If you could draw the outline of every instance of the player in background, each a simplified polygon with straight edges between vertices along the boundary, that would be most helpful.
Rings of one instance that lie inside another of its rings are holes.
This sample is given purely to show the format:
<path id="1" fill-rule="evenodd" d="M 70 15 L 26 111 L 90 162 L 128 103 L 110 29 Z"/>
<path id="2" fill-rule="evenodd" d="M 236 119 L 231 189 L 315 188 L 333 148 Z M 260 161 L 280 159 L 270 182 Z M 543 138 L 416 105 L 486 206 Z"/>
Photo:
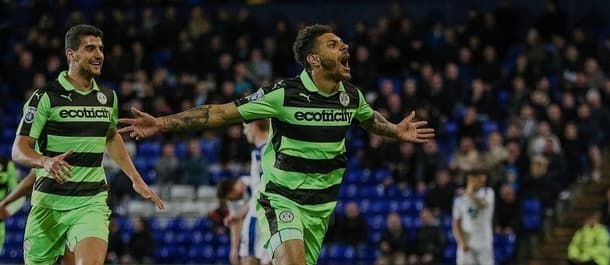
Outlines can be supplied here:
<path id="1" fill-rule="evenodd" d="M 263 246 L 263 242 L 260 229 L 258 225 L 256 209 L 256 198 L 254 195 L 259 189 L 262 172 L 262 166 L 261 162 L 263 149 L 266 147 L 269 135 L 269 119 L 259 119 L 246 124 L 245 122 L 243 131 L 249 143 L 253 144 L 255 147 L 251 153 L 250 176 L 236 180 L 223 180 L 218 186 L 218 197 L 229 201 L 229 208 L 231 213 L 228 222 L 231 232 L 231 251 L 230 258 L 232 265 L 251 265 L 270 264 L 271 259 L 269 253 Z"/>
<path id="2" fill-rule="evenodd" d="M 17 185 L 17 171 L 15 167 L 14 163 L 5 157 L 0 157 L 0 198 L 5 198 Z M 0 220 L 0 251 L 2 251 L 4 245 L 6 233 L 5 223 L 4 220 Z M 5 218 L 0 218 L 1 219 Z"/>
<path id="3" fill-rule="evenodd" d="M 216 127 L 240 122 L 266 118 L 271 118 L 270 141 L 263 153 L 263 173 L 256 208 L 265 244 L 271 251 L 274 265 L 315 265 L 317 261 L 330 217 L 334 211 L 338 199 L 339 187 L 347 165 L 345 137 L 350 125 L 357 125 L 370 132 L 398 140 L 423 143 L 434 137 L 434 129 L 425 128 L 427 121 L 414 121 L 415 113 L 411 113 L 398 124 L 391 123 L 369 106 L 359 88 L 347 81 L 351 79 L 348 45 L 334 33 L 331 27 L 323 25 L 311 25 L 300 30 L 293 46 L 296 61 L 305 68 L 298 77 L 281 80 L 272 86 L 262 88 L 249 96 L 228 103 L 204 105 L 179 113 L 156 118 L 132 107 L 134 118 L 120 118 L 119 122 L 128 125 L 118 131 L 141 140 L 160 132 L 165 132 Z"/>
<path id="4" fill-rule="evenodd" d="M 99 87 L 93 77 L 100 76 L 104 57 L 101 30 L 91 25 L 77 25 L 70 28 L 65 36 L 65 52 L 69 66 L 68 71 L 61 72 L 56 80 L 49 83 L 43 88 L 35 91 L 25 105 L 22 119 L 18 127 L 12 153 L 13 161 L 35 169 L 36 179 L 32 196 L 32 206 L 27 220 L 24 242 L 24 257 L 26 265 L 52 265 L 58 257 L 64 254 L 66 245 L 75 254 L 75 264 L 99 265 L 104 263 L 107 250 L 110 210 L 107 204 L 108 193 L 105 173 L 101 164 L 104 150 L 108 150 L 109 154 L 131 180 L 135 191 L 152 201 L 160 208 L 164 208 L 162 201 L 145 183 L 135 168 L 128 154 L 121 136 L 117 133 L 118 103 L 116 94 L 111 90 Z"/>
<path id="5" fill-rule="evenodd" d="M 6 197 L 0 201 L 0 220 L 5 220 L 11 216 L 14 212 L 9 205 L 11 205 L 15 202 L 21 199 L 30 194 L 34 185 L 36 176 L 35 175 L 34 170 L 31 170 L 16 186 Z M 65 252 L 62 256 L 61 261 L 61 265 L 74 265 L 74 253 L 70 251 L 66 247 Z"/>
<path id="6" fill-rule="evenodd" d="M 486 186 L 486 182 L 487 176 L 485 171 L 479 170 L 474 170 L 466 173 L 467 181 L 466 191 L 455 199 L 453 207 L 453 233 L 458 245 L 457 252 L 457 265 L 490 265 L 494 264 L 493 251 L 493 234 L 492 223 L 495 197 L 493 189 Z"/>

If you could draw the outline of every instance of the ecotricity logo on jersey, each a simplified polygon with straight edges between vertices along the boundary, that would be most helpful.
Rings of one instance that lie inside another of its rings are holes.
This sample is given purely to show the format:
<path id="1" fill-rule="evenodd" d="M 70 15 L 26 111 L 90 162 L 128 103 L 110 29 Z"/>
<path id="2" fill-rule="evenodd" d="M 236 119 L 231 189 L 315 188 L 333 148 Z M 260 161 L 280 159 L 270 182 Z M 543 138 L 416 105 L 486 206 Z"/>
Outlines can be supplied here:
<path id="1" fill-rule="evenodd" d="M 65 118 L 110 118 L 111 114 L 109 110 L 91 107 L 87 108 L 88 107 L 82 107 L 84 108 L 76 109 L 65 109 L 60 111 L 59 113 L 60 117 Z"/>
<path id="2" fill-rule="evenodd" d="M 303 120 L 308 121 L 322 121 L 326 122 L 349 121 L 351 122 L 353 116 L 353 112 L 350 112 L 345 109 L 340 110 L 325 110 L 314 112 L 300 112 L 302 111 L 295 112 L 294 117 L 296 120 L 303 121 Z"/>

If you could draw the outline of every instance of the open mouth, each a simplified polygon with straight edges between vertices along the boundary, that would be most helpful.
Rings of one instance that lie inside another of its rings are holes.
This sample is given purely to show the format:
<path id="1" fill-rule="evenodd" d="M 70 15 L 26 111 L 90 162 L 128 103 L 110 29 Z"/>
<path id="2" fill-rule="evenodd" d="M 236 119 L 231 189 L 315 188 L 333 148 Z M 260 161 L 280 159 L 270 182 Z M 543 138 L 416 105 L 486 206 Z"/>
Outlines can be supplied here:
<path id="1" fill-rule="evenodd" d="M 349 70 L 350 69 L 349 64 L 349 55 L 344 57 L 343 56 L 340 60 L 340 63 L 343 68 L 347 70 Z"/>
<path id="2" fill-rule="evenodd" d="M 97 68 L 100 68 L 102 66 L 102 62 L 93 62 L 90 64 Z"/>

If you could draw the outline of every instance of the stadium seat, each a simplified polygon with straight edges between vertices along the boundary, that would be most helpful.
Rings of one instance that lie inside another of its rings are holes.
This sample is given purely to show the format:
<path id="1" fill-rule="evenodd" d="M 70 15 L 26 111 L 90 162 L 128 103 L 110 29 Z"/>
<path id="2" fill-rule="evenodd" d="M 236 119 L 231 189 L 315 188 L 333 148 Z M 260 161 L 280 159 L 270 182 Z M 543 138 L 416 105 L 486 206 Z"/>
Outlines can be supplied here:
<path id="1" fill-rule="evenodd" d="M 174 201 L 190 201 L 194 199 L 195 197 L 195 190 L 193 186 L 189 185 L 172 185 L 170 189 L 171 199 Z"/>
<path id="2" fill-rule="evenodd" d="M 230 246 L 226 244 L 224 244 L 217 247 L 216 250 L 215 254 L 216 262 L 220 263 L 224 263 L 228 260 L 230 252 Z"/>
<path id="3" fill-rule="evenodd" d="M 167 225 L 167 229 L 173 231 L 178 232 L 176 231 L 188 230 L 188 228 L 187 223 L 185 219 L 181 217 L 177 217 L 170 219 Z"/>
<path id="4" fill-rule="evenodd" d="M 216 188 L 212 186 L 200 186 L 197 190 L 197 199 L 200 200 L 215 200 L 216 198 Z"/>
<path id="5" fill-rule="evenodd" d="M 353 247 L 351 246 L 340 244 L 334 244 L 329 246 L 329 254 L 328 254 L 331 261 L 340 262 L 344 262 L 343 264 L 355 258 L 355 252 Z"/>
<path id="6" fill-rule="evenodd" d="M 524 213 L 541 214 L 542 212 L 542 207 L 541 203 L 538 199 L 532 198 L 530 198 L 523 201 L 523 209 Z"/>
<path id="7" fill-rule="evenodd" d="M 367 215 L 367 218 L 366 218 L 369 228 L 375 231 L 383 231 L 386 227 L 386 223 L 385 216 L 383 215 Z"/>
<path id="8" fill-rule="evenodd" d="M 150 216 L 153 210 L 153 205 L 149 202 L 151 201 L 135 200 L 129 200 L 127 204 L 127 213 L 131 216 Z"/>
<path id="9" fill-rule="evenodd" d="M 201 217 L 197 219 L 196 219 L 192 228 L 193 228 L 194 231 L 199 231 L 204 232 L 210 230 L 212 224 L 208 217 Z"/>

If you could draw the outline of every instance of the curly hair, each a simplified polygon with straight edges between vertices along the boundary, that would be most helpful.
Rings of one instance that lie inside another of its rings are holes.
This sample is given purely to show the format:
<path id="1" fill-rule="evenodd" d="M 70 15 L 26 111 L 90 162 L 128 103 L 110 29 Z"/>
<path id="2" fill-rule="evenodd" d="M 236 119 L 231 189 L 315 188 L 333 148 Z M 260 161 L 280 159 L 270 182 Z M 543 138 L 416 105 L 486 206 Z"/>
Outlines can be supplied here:
<path id="1" fill-rule="evenodd" d="M 295 60 L 309 71 L 310 66 L 307 60 L 307 55 L 314 51 L 315 47 L 316 39 L 320 36 L 326 33 L 332 33 L 333 31 L 330 26 L 318 24 L 314 24 L 306 27 L 299 31 L 296 39 L 293 45 L 293 49 Z"/>
<path id="2" fill-rule="evenodd" d="M 65 35 L 65 49 L 70 49 L 77 50 L 80 45 L 80 37 L 85 36 L 91 35 L 103 39 L 103 32 L 98 28 L 94 26 L 85 24 L 80 24 L 71 27 Z"/>

